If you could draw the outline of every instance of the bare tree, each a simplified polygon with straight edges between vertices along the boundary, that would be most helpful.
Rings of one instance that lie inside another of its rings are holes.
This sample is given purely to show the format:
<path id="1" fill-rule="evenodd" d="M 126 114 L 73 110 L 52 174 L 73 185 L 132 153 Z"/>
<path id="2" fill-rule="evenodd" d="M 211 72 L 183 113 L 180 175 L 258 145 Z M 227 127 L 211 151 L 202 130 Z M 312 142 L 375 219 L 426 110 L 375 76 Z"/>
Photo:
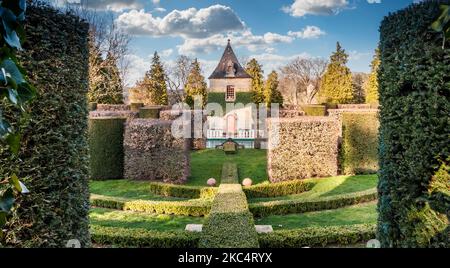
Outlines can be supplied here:
<path id="1" fill-rule="evenodd" d="M 185 94 L 184 89 L 188 79 L 189 73 L 190 73 L 193 60 L 185 55 L 180 55 L 173 64 L 166 67 L 166 75 L 167 83 L 169 91 L 169 95 L 171 96 L 172 103 L 176 103 L 184 101 Z"/>
<path id="2" fill-rule="evenodd" d="M 285 66 L 281 68 L 280 89 L 283 93 L 288 95 L 286 99 L 292 99 L 293 104 L 307 103 L 310 104 L 314 101 L 319 91 L 321 79 L 327 67 L 328 63 L 326 60 L 319 58 L 299 58 L 301 57 L 295 59 Z"/>

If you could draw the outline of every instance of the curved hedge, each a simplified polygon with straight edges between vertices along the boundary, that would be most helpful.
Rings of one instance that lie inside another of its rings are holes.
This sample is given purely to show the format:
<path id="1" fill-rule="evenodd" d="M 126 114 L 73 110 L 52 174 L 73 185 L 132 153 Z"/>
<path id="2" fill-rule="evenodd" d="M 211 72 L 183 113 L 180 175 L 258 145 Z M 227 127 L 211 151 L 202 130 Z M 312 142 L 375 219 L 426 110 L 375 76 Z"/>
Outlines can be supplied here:
<path id="1" fill-rule="evenodd" d="M 376 229 L 376 225 L 350 225 L 348 226 L 318 227 L 311 227 L 299 229 L 275 231 L 273 233 L 263 234 L 259 234 L 259 241 L 261 248 L 290 248 L 313 247 L 324 247 L 333 245 L 337 245 L 341 246 L 346 245 L 354 245 L 358 243 L 365 243 L 375 238 Z"/>
<path id="2" fill-rule="evenodd" d="M 93 117 L 89 119 L 89 136 L 90 158 L 90 178 L 94 180 L 102 180 L 123 179 L 124 169 L 124 156 L 123 143 L 125 118 L 117 117 Z"/>
<path id="3" fill-rule="evenodd" d="M 94 195 L 92 195 L 90 200 L 92 206 L 118 210 L 153 213 L 159 214 L 163 214 L 198 217 L 206 216 L 209 214 L 211 207 L 211 202 L 202 200 L 188 201 L 156 201 L 136 200 L 132 200 L 120 198 L 116 198 Z"/>
<path id="4" fill-rule="evenodd" d="M 307 182 L 300 180 L 296 180 L 292 181 L 282 182 L 277 183 L 265 184 L 257 185 L 243 188 L 244 192 L 248 198 L 265 198 L 278 197 L 288 195 L 293 195 L 303 193 L 311 190 L 316 183 L 312 182 Z"/>
<path id="5" fill-rule="evenodd" d="M 431 25 L 441 13 L 439 4 L 450 4 L 449 0 L 424 1 L 392 14 L 384 19 L 380 28 L 381 36 L 380 40 L 381 62 L 379 74 L 381 114 L 380 141 L 380 151 L 379 214 L 378 235 L 383 247 L 431 247 L 447 243 L 449 248 L 449 214 L 435 209 L 430 202 L 433 198 L 435 176 L 443 162 L 448 165 L 448 157 L 450 153 L 449 133 L 450 125 L 450 103 L 449 99 L 450 77 L 450 45 L 448 41 L 444 50 L 442 46 L 442 34 L 430 30 Z M 445 189 L 450 187 L 450 179 L 437 188 Z"/>
<path id="6" fill-rule="evenodd" d="M 335 196 L 319 198 L 310 200 L 283 200 L 264 202 L 252 203 L 249 207 L 254 216 L 261 217 L 272 215 L 278 215 L 293 214 L 325 210 L 335 209 L 358 204 L 373 201 L 377 199 L 377 192 L 375 188 L 370 190 L 348 194 L 344 194 Z"/>
<path id="7" fill-rule="evenodd" d="M 163 232 L 151 231 L 143 229 L 136 229 L 116 228 L 99 226 L 91 226 L 91 234 L 93 243 L 101 245 L 108 245 L 124 247 L 151 248 L 197 248 L 200 234 L 181 231 L 177 232 Z"/>
<path id="8" fill-rule="evenodd" d="M 10 174 L 10 171 L 18 171 L 18 175 L 30 189 L 30 194 L 22 197 L 18 202 L 18 207 L 6 233 L 8 246 L 17 247 L 65 247 L 68 240 L 77 238 L 85 248 L 91 244 L 88 223 L 89 198 L 88 181 L 88 152 L 87 131 L 88 103 L 87 99 L 88 85 L 88 25 L 75 16 L 60 13 L 53 9 L 39 4 L 32 4 L 30 0 L 27 7 L 25 27 L 26 40 L 23 46 L 24 50 L 18 54 L 18 59 L 24 68 L 30 82 L 38 91 L 37 97 L 29 107 L 29 113 L 31 120 L 23 133 L 20 154 L 21 163 L 12 161 L 8 152 L 0 144 L 0 174 Z"/>

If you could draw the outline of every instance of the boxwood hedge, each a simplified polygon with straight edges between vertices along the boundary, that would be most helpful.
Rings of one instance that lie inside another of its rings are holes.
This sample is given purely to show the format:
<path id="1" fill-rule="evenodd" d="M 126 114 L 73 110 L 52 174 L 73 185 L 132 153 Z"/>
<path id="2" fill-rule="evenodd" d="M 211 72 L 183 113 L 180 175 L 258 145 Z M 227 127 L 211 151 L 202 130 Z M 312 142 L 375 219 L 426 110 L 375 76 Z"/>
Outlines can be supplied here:
<path id="1" fill-rule="evenodd" d="M 159 183 L 150 183 L 149 188 L 150 192 L 156 195 L 170 197 L 174 197 L 194 199 L 210 199 L 214 198 L 217 193 L 218 188 L 212 187 L 203 187 L 185 186 L 169 184 Z"/>
<path id="2" fill-rule="evenodd" d="M 123 147 L 124 131 L 124 126 L 127 119 L 123 117 L 94 117 L 89 119 L 89 136 L 90 158 L 90 178 L 94 180 L 104 180 L 123 179 L 124 175 L 124 151 Z"/>
<path id="3" fill-rule="evenodd" d="M 8 153 L 0 145 L 0 174 L 7 174 L 15 170 L 31 192 L 19 200 L 18 207 L 7 231 L 7 242 L 13 247 L 65 247 L 68 240 L 77 238 L 84 247 L 91 245 L 88 224 L 89 197 L 88 182 L 88 152 L 87 129 L 88 105 L 87 97 L 88 85 L 88 26 L 78 18 L 69 14 L 62 14 L 55 10 L 39 3 L 32 4 L 29 0 L 25 25 L 26 40 L 23 45 L 24 51 L 18 54 L 18 59 L 25 68 L 30 83 L 37 88 L 38 96 L 30 106 L 29 113 L 31 121 L 23 133 L 20 154 L 21 163 L 10 160 Z"/>
<path id="4" fill-rule="evenodd" d="M 443 162 L 447 166 L 450 149 L 449 136 L 450 122 L 449 118 L 450 110 L 449 94 L 450 90 L 450 44 L 442 49 L 442 35 L 429 29 L 440 13 L 439 4 L 450 4 L 449 0 L 438 1 L 424 1 L 392 14 L 384 19 L 380 28 L 381 36 L 380 42 L 381 60 L 379 75 L 381 113 L 380 142 L 380 164 L 378 237 L 384 247 L 430 247 L 447 243 L 448 248 L 449 214 L 434 208 L 430 202 L 433 198 L 435 176 Z M 439 187 L 445 189 L 450 187 L 450 179 Z M 443 206 L 449 207 L 448 203 Z"/>
<path id="5" fill-rule="evenodd" d="M 350 225 L 348 226 L 316 227 L 311 227 L 299 229 L 275 231 L 273 233 L 263 234 L 259 234 L 259 242 L 262 248 L 290 248 L 313 247 L 323 247 L 335 245 L 343 246 L 346 245 L 354 245 L 360 243 L 365 243 L 375 238 L 376 225 Z"/>
<path id="6" fill-rule="evenodd" d="M 311 190 L 315 184 L 314 182 L 308 182 L 300 180 L 295 180 L 293 181 L 289 181 L 277 183 L 263 184 L 248 187 L 244 187 L 244 192 L 248 198 L 263 198 L 278 197 L 282 196 L 299 194 Z"/>

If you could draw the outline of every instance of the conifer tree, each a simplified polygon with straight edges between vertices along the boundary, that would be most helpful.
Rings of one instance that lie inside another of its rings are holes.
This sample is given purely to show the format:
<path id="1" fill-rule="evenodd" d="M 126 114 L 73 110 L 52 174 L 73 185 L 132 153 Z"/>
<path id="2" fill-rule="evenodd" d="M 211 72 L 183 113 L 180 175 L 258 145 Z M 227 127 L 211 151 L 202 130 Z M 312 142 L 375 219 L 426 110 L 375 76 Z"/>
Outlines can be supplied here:
<path id="1" fill-rule="evenodd" d="M 168 97 L 166 79 L 166 75 L 162 64 L 159 55 L 155 51 L 152 61 L 151 70 L 147 71 L 142 81 L 138 82 L 137 87 L 140 92 L 145 96 L 145 104 L 162 105 L 168 105 Z"/>
<path id="2" fill-rule="evenodd" d="M 352 75 L 350 69 L 346 65 L 348 61 L 348 56 L 338 41 L 336 51 L 331 55 L 329 64 L 321 82 L 320 92 L 320 96 L 324 101 L 328 103 L 341 104 L 351 103 L 353 100 Z"/>
<path id="3" fill-rule="evenodd" d="M 375 52 L 374 58 L 371 64 L 371 73 L 369 77 L 369 79 L 366 85 L 366 103 L 371 104 L 378 104 L 379 100 L 379 92 L 378 77 L 378 73 L 379 67 L 381 63 L 380 56 L 380 51 L 378 48 Z"/>
<path id="4" fill-rule="evenodd" d="M 204 77 L 201 72 L 200 64 L 196 58 L 192 64 L 190 73 L 189 73 L 185 87 L 186 97 L 186 103 L 193 108 L 194 104 L 194 97 L 200 95 L 202 98 L 202 108 L 206 107 L 207 101 L 207 84 Z"/>
<path id="5" fill-rule="evenodd" d="M 253 102 L 256 104 L 264 103 L 264 86 L 263 73 L 262 66 L 258 63 L 256 59 L 252 59 L 252 60 L 248 62 L 246 67 L 246 71 L 252 78 L 252 84 L 251 89 Z"/>
<path id="6" fill-rule="evenodd" d="M 278 103 L 281 107 L 283 103 L 283 97 L 281 93 L 278 89 L 279 82 L 278 77 L 278 75 L 276 71 L 272 71 L 269 75 L 267 80 L 265 84 L 264 93 L 266 105 L 270 108 L 272 103 L 273 104 Z"/>

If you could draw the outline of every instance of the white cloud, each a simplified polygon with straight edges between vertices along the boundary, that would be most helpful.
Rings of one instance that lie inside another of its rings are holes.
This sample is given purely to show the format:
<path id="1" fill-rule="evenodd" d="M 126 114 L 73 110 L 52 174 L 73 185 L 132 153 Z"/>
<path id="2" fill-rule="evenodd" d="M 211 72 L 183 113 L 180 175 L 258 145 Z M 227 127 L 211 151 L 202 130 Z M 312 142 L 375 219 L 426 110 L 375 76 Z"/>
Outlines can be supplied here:
<path id="1" fill-rule="evenodd" d="M 359 52 L 355 50 L 349 52 L 349 60 L 357 61 L 363 59 L 371 57 L 372 53 L 368 52 Z"/>
<path id="2" fill-rule="evenodd" d="M 339 13 L 343 9 L 347 7 L 349 3 L 347 0 L 294 0 L 294 2 L 291 6 L 283 7 L 283 11 L 295 17 L 302 17 L 308 14 L 315 15 L 331 15 Z"/>
<path id="3" fill-rule="evenodd" d="M 267 76 L 270 72 L 275 71 L 279 71 L 279 69 L 287 64 L 291 61 L 299 57 L 302 58 L 311 58 L 312 56 L 306 53 L 297 54 L 285 56 L 286 55 L 281 55 L 270 53 L 261 53 L 263 54 L 258 54 L 252 55 L 248 58 L 255 58 L 259 63 L 263 65 L 264 74 Z"/>
<path id="4" fill-rule="evenodd" d="M 128 55 L 126 55 L 125 58 L 129 63 L 129 69 L 127 70 L 126 81 L 125 79 L 125 84 L 131 86 L 135 85 L 136 82 L 144 77 L 145 73 L 145 72 L 149 70 L 151 65 L 151 57 L 154 55 L 150 55 L 146 57 L 142 57 L 132 54 Z"/>
<path id="5" fill-rule="evenodd" d="M 166 12 L 167 10 L 166 9 L 161 7 L 158 7 L 153 10 L 156 12 Z"/>
<path id="6" fill-rule="evenodd" d="M 92 9 L 99 10 L 110 10 L 116 12 L 121 12 L 125 10 L 138 9 L 143 8 L 143 0 L 54 0 L 49 2 L 54 2 L 58 6 L 63 6 L 67 4 L 72 5 L 78 5 Z"/>
<path id="7" fill-rule="evenodd" d="M 163 36 L 182 36 L 186 38 L 202 38 L 227 31 L 241 31 L 245 29 L 245 25 L 231 8 L 221 5 L 215 5 L 201 9 L 191 8 L 184 10 L 173 10 L 164 17 L 155 17 L 150 13 L 148 13 L 143 10 L 134 10 L 121 14 L 116 20 L 119 26 L 131 34 L 136 35 Z"/>
<path id="8" fill-rule="evenodd" d="M 165 49 L 167 50 L 163 50 L 161 53 L 161 56 L 163 57 L 167 57 L 166 58 L 171 56 L 173 54 L 174 50 L 172 49 Z"/>
<path id="9" fill-rule="evenodd" d="M 326 34 L 325 32 L 318 27 L 316 26 L 308 26 L 306 27 L 300 31 L 296 32 L 290 31 L 288 33 L 289 36 L 291 36 L 302 39 L 315 39 L 320 37 L 321 36 Z"/>

